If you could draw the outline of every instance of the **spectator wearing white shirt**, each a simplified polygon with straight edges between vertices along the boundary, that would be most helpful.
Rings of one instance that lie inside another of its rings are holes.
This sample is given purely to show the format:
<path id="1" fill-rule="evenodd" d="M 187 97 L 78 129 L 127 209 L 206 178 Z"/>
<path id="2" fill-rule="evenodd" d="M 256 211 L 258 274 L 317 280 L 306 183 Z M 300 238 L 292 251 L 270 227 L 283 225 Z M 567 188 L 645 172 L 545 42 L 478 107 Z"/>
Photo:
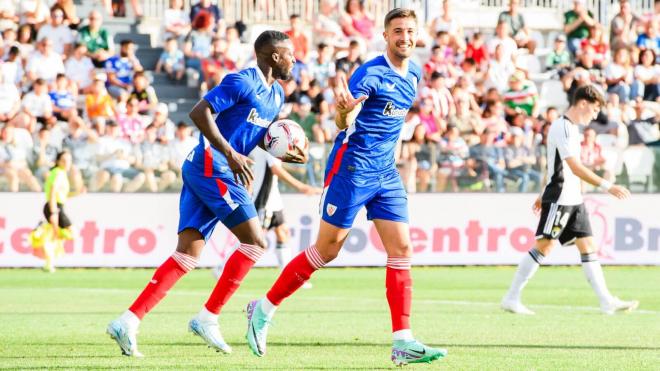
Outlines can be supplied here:
<path id="1" fill-rule="evenodd" d="M 65 64 L 65 73 L 71 81 L 77 85 L 78 92 L 82 94 L 86 94 L 90 93 L 93 82 L 95 70 L 92 60 L 86 55 L 87 51 L 86 45 L 81 43 L 76 43 L 73 48 L 72 56 L 68 58 Z"/>
<path id="2" fill-rule="evenodd" d="M 503 20 L 498 22 L 495 31 L 495 35 L 488 43 L 488 51 L 490 56 L 494 56 L 496 47 L 501 44 L 503 47 L 502 54 L 503 52 L 503 59 L 506 63 L 510 63 L 514 60 L 515 54 L 518 48 L 517 44 L 514 39 L 509 36 L 509 27 L 506 21 Z"/>
<path id="3" fill-rule="evenodd" d="M 157 133 L 157 129 L 155 125 L 151 124 L 145 130 L 145 139 L 140 145 L 140 156 L 136 167 L 144 172 L 147 189 L 151 192 L 161 192 L 167 189 L 176 179 L 176 175 L 173 171 L 169 169 L 169 149 L 164 145 L 158 142 Z"/>
<path id="4" fill-rule="evenodd" d="M 3 81 L 6 81 L 8 83 L 12 83 L 18 87 L 22 86 L 22 81 L 24 73 L 22 62 L 20 55 L 20 49 L 16 46 L 9 47 L 7 59 L 4 62 L 0 64 L 0 72 L 3 76 Z"/>
<path id="5" fill-rule="evenodd" d="M 0 73 L 0 123 L 11 123 L 20 110 L 21 104 L 21 100 L 19 92 L 16 86 L 9 82 L 4 82 L 4 75 Z"/>
<path id="6" fill-rule="evenodd" d="M 11 125 L 5 125 L 0 134 L 0 148 L 4 147 L 4 157 L 6 157 L 4 164 L 5 170 L 10 174 L 15 175 L 10 178 L 9 190 L 12 192 L 19 192 L 20 183 L 24 183 L 32 192 L 41 192 L 41 187 L 39 183 L 32 173 L 28 165 L 28 160 L 32 147 L 32 143 L 27 143 L 18 139 L 16 131 L 23 131 L 26 129 L 18 129 Z"/>
<path id="7" fill-rule="evenodd" d="M 95 191 L 100 189 L 110 180 L 110 192 L 121 192 L 125 182 L 125 178 L 129 180 L 123 190 L 127 192 L 135 192 L 145 183 L 145 175 L 141 172 L 133 167 L 137 159 L 137 154 L 134 146 L 127 140 L 122 138 L 122 132 L 115 122 L 111 121 L 107 124 L 105 135 L 99 138 L 99 143 L 97 157 L 101 169 L 96 175 L 91 188 Z"/>
<path id="8" fill-rule="evenodd" d="M 489 88 L 493 87 L 497 89 L 500 94 L 507 90 L 509 77 L 515 72 L 515 65 L 509 60 L 505 59 L 504 50 L 504 44 L 497 44 L 494 50 L 493 58 L 488 61 L 488 69 L 486 73 L 485 80 L 486 80 L 485 87 Z"/>
<path id="9" fill-rule="evenodd" d="M 181 169 L 187 157 L 198 143 L 198 140 L 191 136 L 191 128 L 183 122 L 178 122 L 175 134 L 175 138 L 172 142 L 170 148 L 170 159 L 172 168 L 176 171 L 179 178 L 181 177 Z"/>
<path id="10" fill-rule="evenodd" d="M 43 38 L 47 37 L 53 41 L 53 51 L 57 53 L 64 58 L 70 54 L 73 41 L 74 41 L 74 36 L 71 30 L 67 25 L 63 23 L 64 19 L 64 11 L 58 6 L 54 6 L 51 11 L 50 23 L 46 24 L 40 28 L 37 37 L 37 41 L 41 41 Z"/>
<path id="11" fill-rule="evenodd" d="M 164 11 L 163 16 L 163 26 L 164 30 L 163 35 L 164 41 L 172 37 L 179 41 L 183 41 L 183 37 L 189 32 L 191 28 L 189 15 L 183 8 L 183 0 L 170 0 L 169 4 L 169 8 Z"/>
<path id="12" fill-rule="evenodd" d="M 37 43 L 37 50 L 29 57 L 26 68 L 28 78 L 29 82 L 33 82 L 39 78 L 43 79 L 48 83 L 53 83 L 58 73 L 64 73 L 65 71 L 64 65 L 61 56 L 53 51 L 53 41 L 46 36 Z"/>
<path id="13" fill-rule="evenodd" d="M 56 119 L 53 114 L 53 104 L 49 95 L 48 94 L 48 87 L 43 79 L 37 79 L 33 85 L 33 90 L 25 95 L 22 100 L 22 111 L 28 118 L 28 127 L 30 132 L 34 132 L 38 122 L 44 125 L 54 123 Z"/>

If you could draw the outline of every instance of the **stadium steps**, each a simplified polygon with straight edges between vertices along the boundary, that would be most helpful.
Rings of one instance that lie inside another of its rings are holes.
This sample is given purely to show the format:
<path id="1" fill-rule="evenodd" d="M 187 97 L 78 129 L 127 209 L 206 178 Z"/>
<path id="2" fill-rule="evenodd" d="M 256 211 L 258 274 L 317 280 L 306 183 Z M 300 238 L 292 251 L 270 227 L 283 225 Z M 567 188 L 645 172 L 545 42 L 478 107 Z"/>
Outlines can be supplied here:
<path id="1" fill-rule="evenodd" d="M 159 99 L 167 100 L 180 99 L 178 98 L 198 97 L 198 89 L 193 87 L 188 87 L 184 85 L 175 85 L 170 82 L 164 83 L 153 84 Z"/>
<path id="2" fill-rule="evenodd" d="M 153 71 L 155 68 L 158 60 L 164 48 L 156 47 L 156 48 L 148 46 L 144 47 L 139 47 L 136 52 L 136 55 L 145 70 Z"/>

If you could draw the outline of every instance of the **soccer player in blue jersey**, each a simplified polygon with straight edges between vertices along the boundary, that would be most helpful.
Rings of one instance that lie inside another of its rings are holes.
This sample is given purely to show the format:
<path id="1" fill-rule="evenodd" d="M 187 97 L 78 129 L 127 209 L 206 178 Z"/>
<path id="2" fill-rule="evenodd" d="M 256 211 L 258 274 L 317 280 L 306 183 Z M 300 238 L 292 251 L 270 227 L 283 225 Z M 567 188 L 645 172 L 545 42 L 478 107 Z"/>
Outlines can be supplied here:
<path id="1" fill-rule="evenodd" d="M 394 163 L 394 151 L 407 112 L 414 102 L 421 73 L 420 68 L 409 60 L 415 47 L 417 35 L 416 16 L 412 10 L 397 8 L 386 14 L 384 37 L 388 47 L 385 54 L 368 61 L 356 70 L 348 84 L 342 79 L 335 93 L 337 112 L 335 123 L 341 129 L 329 158 L 320 210 L 322 218 L 316 243 L 294 258 L 285 268 L 265 298 L 248 303 L 248 344 L 254 354 L 261 357 L 265 354 L 268 325 L 278 305 L 306 282 L 314 272 L 336 257 L 348 235 L 356 215 L 362 207 L 366 207 L 368 219 L 372 219 L 387 252 L 386 295 L 390 308 L 393 334 L 392 361 L 399 365 L 409 363 L 430 362 L 446 355 L 446 350 L 428 347 L 414 339 L 409 323 L 412 283 L 410 272 L 412 251 L 408 222 L 407 196 Z"/>
<path id="2" fill-rule="evenodd" d="M 292 43 L 284 33 L 266 30 L 256 40 L 254 45 L 257 58 L 257 67 L 227 75 L 220 84 L 203 97 L 192 110 L 189 116 L 200 131 L 200 142 L 181 167 L 184 183 L 180 199 L 180 217 L 176 252 L 159 267 L 146 287 L 132 305 L 118 318 L 108 325 L 107 331 L 120 347 L 123 354 L 130 356 L 142 356 L 137 347 L 136 335 L 140 321 L 165 295 L 180 278 L 195 267 L 202 250 L 218 222 L 222 223 L 240 240 L 240 246 L 227 261 L 224 270 L 208 300 L 199 313 L 189 323 L 189 330 L 203 339 L 211 348 L 230 354 L 231 348 L 224 340 L 219 330 L 218 317 L 221 309 L 240 285 L 242 280 L 267 247 L 255 207 L 246 188 L 254 178 L 247 155 L 257 146 L 261 145 L 268 126 L 277 116 L 284 101 L 283 89 L 275 79 L 289 80 L 295 62 Z M 282 158 L 286 162 L 304 163 L 307 159 L 306 152 L 297 147 Z"/>

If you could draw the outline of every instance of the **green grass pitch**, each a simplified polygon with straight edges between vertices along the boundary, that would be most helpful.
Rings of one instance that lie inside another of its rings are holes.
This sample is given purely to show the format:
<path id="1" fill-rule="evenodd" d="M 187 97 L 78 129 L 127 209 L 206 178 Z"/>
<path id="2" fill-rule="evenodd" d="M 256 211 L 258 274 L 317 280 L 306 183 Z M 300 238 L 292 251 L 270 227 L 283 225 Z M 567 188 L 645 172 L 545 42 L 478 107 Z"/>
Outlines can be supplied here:
<path id="1" fill-rule="evenodd" d="M 389 314 L 384 292 L 384 269 L 324 269 L 313 276 L 314 289 L 300 291 L 283 303 L 274 320 L 266 356 L 258 359 L 249 352 L 244 337 L 246 322 L 243 310 L 248 300 L 263 295 L 277 276 L 276 269 L 254 269 L 247 277 L 242 286 L 222 312 L 220 322 L 225 338 L 235 349 L 229 356 L 213 352 L 187 331 L 187 322 L 201 307 L 215 282 L 208 268 L 197 270 L 182 279 L 163 302 L 143 321 L 138 339 L 145 359 L 134 359 L 121 356 L 118 348 L 105 333 L 105 325 L 129 305 L 151 276 L 152 270 L 98 269 L 62 269 L 52 275 L 36 270 L 0 269 L 0 369 L 155 369 L 208 370 L 391 369 Z M 639 299 L 641 304 L 638 312 L 612 316 L 601 315 L 597 308 L 597 301 L 584 278 L 580 268 L 576 267 L 543 267 L 527 287 L 523 300 L 537 312 L 537 316 L 517 316 L 499 311 L 498 303 L 513 275 L 514 267 L 414 268 L 413 332 L 422 342 L 448 348 L 450 356 L 434 364 L 408 366 L 409 369 L 493 370 L 660 370 L 660 267 L 606 267 L 605 272 L 611 291 L 624 299 Z"/>

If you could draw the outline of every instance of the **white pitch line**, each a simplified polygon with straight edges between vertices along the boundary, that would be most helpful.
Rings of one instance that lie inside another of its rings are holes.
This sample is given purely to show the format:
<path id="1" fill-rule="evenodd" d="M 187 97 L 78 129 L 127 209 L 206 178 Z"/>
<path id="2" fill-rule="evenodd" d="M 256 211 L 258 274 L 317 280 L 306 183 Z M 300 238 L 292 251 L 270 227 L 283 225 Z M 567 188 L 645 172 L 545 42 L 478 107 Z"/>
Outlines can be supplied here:
<path id="1" fill-rule="evenodd" d="M 137 294 L 139 290 L 133 289 L 99 288 L 79 288 L 51 287 L 49 288 L 41 288 L 40 291 L 71 292 L 91 293 L 100 294 L 121 294 L 128 293 Z M 418 299 L 413 302 L 420 304 L 436 304 L 460 306 L 471 306 L 492 307 L 499 308 L 499 302 L 470 301 L 454 300 L 428 299 Z M 331 301 L 342 301 L 372 303 L 382 303 L 385 299 L 365 298 L 361 298 L 357 299 L 353 297 L 339 296 L 316 296 L 312 298 L 308 297 L 300 297 L 296 300 Z M 596 312 L 600 309 L 595 306 L 579 306 L 548 304 L 534 304 L 529 307 L 536 308 L 551 309 L 571 311 L 581 311 Z M 168 296 L 206 296 L 210 292 L 206 290 L 170 290 Z M 637 309 L 634 313 L 660 315 L 660 311 L 653 310 Z M 234 297 L 253 299 L 254 295 L 250 294 L 235 294 Z M 5 288 L 0 288 L 0 293 L 4 291 L 15 291 L 19 289 Z"/>

